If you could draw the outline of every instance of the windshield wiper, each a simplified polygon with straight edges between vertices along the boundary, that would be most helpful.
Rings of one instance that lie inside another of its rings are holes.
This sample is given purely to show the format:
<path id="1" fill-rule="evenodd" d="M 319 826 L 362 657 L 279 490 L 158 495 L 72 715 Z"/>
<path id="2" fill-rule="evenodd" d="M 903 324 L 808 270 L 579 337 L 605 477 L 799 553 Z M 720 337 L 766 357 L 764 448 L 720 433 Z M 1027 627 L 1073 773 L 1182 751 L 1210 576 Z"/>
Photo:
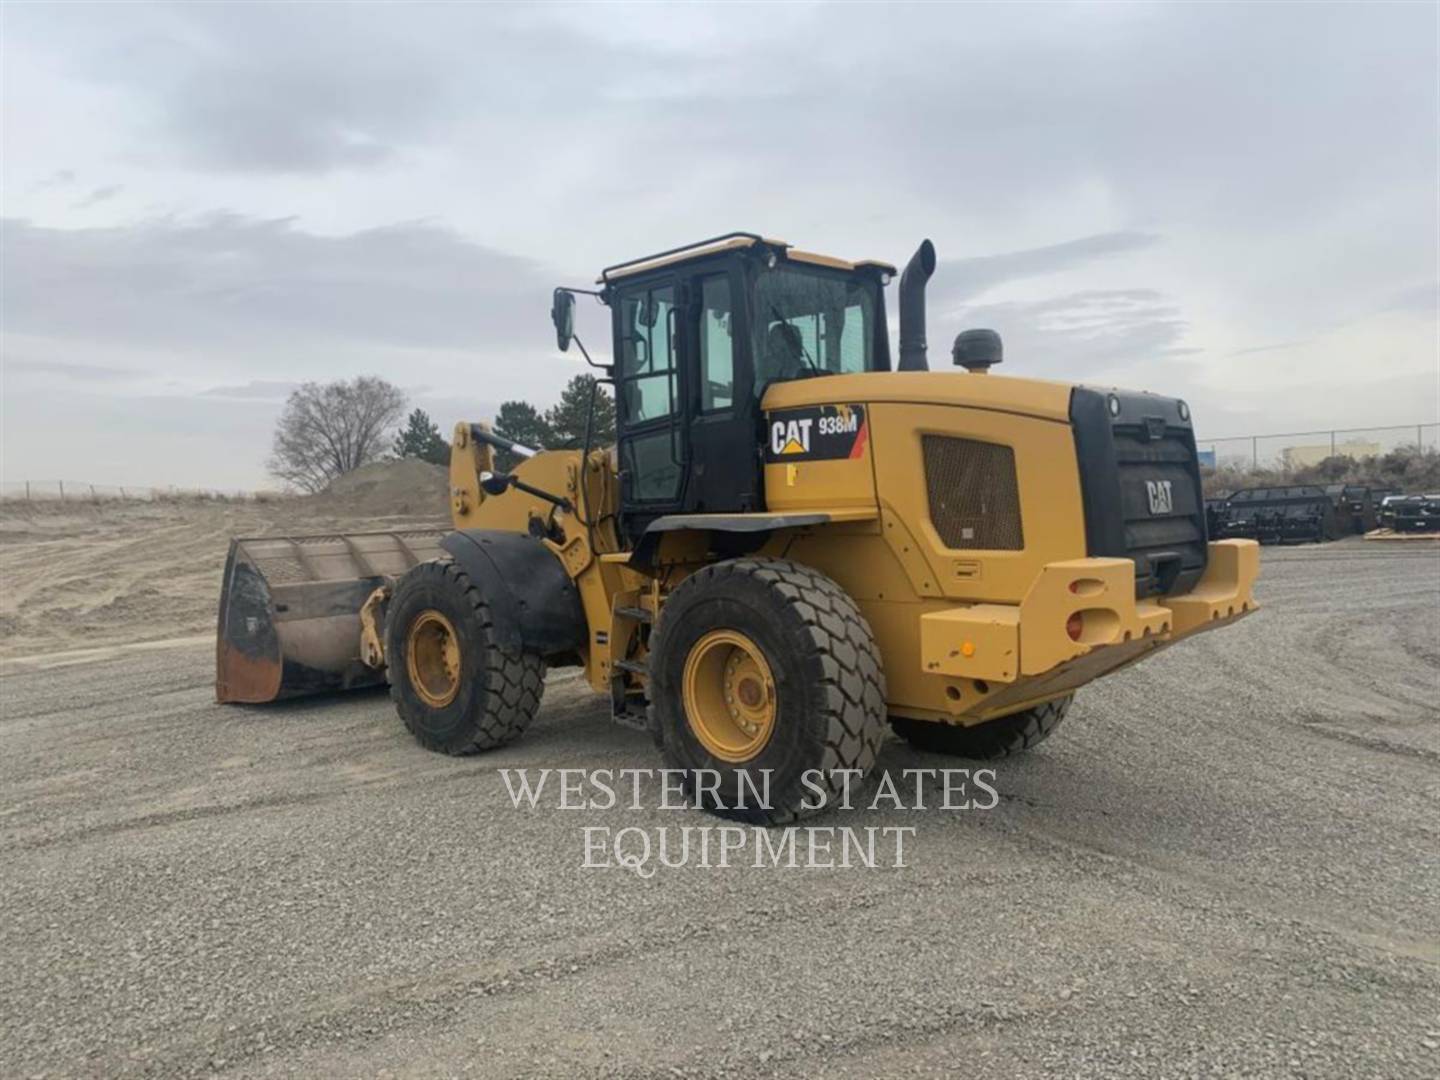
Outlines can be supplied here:
<path id="1" fill-rule="evenodd" d="M 773 303 L 771 310 L 777 321 L 796 331 L 796 339 L 799 345 L 803 358 L 811 370 L 822 375 L 826 373 L 810 355 L 797 328 L 791 327 L 787 320 L 782 317 Z"/>

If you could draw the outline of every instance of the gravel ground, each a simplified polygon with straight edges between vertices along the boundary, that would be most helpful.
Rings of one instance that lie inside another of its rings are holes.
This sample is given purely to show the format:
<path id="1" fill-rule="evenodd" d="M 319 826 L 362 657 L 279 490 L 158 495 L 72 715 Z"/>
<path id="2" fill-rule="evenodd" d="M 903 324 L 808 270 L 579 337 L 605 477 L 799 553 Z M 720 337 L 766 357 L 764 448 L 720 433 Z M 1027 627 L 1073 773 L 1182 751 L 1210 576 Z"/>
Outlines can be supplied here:
<path id="1" fill-rule="evenodd" d="M 1436 548 L 1354 543 L 1265 553 L 1260 614 L 1083 691 L 1061 731 L 1038 751 L 999 766 L 995 810 L 851 813 L 816 823 L 916 826 L 903 869 L 668 869 L 647 880 L 620 869 L 582 869 L 582 826 L 706 824 L 698 813 L 649 809 L 598 814 L 512 808 L 496 768 L 655 766 L 647 736 L 609 724 L 606 707 L 573 678 L 556 677 L 532 732 L 505 751 L 458 761 L 422 752 L 402 729 L 383 695 L 365 694 L 250 710 L 211 703 L 211 652 L 195 644 L 73 659 L 44 668 L 11 661 L 1 682 L 0 833 L 6 880 L 0 896 L 0 1074 L 739 1076 L 1163 1076 L 1432 1077 L 1440 1074 L 1440 561 Z M 881 761 L 890 771 L 948 763 L 891 741 Z"/>

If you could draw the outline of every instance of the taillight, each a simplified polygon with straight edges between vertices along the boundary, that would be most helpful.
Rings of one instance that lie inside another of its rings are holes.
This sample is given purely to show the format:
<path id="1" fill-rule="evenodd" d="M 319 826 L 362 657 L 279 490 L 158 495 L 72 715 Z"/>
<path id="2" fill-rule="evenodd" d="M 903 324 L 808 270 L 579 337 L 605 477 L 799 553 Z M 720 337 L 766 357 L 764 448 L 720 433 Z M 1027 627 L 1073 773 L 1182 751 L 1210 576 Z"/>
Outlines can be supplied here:
<path id="1" fill-rule="evenodd" d="M 1067 634 L 1072 641 L 1079 641 L 1082 635 L 1084 626 L 1083 618 L 1081 613 L 1078 612 L 1073 614 L 1067 619 L 1066 626 L 1066 630 Z"/>

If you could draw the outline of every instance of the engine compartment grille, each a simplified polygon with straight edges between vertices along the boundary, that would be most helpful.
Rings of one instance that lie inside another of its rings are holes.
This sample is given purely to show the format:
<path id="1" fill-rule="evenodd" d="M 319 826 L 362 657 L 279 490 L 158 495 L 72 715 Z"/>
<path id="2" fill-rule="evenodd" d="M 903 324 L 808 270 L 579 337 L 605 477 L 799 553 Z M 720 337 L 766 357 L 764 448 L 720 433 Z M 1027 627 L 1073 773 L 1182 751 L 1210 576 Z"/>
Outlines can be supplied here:
<path id="1" fill-rule="evenodd" d="M 1014 453 L 1012 447 L 959 437 L 926 434 L 921 436 L 930 519 L 943 543 L 951 549 L 1022 550 L 1024 545 Z"/>

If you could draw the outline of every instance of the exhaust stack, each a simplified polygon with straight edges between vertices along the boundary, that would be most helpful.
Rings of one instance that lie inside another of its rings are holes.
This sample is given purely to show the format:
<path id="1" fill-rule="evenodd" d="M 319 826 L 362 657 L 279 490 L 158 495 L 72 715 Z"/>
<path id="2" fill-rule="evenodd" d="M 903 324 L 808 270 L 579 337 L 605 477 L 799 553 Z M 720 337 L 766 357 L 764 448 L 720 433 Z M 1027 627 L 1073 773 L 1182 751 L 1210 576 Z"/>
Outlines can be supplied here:
<path id="1" fill-rule="evenodd" d="M 899 286 L 899 354 L 898 371 L 928 371 L 926 333 L 925 287 L 935 268 L 936 258 L 934 246 L 928 238 L 921 243 L 901 274 Z"/>

